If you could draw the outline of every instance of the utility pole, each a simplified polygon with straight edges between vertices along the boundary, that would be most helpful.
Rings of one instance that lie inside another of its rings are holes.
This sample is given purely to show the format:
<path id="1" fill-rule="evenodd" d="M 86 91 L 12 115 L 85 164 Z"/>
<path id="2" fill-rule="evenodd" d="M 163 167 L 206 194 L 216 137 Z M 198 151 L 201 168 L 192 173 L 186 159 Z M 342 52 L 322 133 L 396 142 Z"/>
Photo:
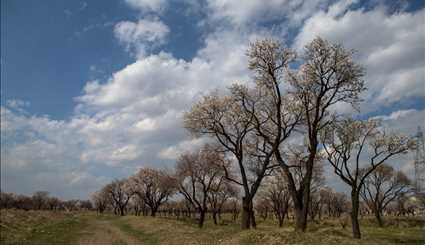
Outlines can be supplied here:
<path id="1" fill-rule="evenodd" d="M 417 140 L 416 153 L 414 165 L 415 169 L 415 192 L 418 194 L 425 194 L 425 151 L 424 138 L 423 133 L 420 127 L 418 127 L 418 132 L 416 136 Z"/>

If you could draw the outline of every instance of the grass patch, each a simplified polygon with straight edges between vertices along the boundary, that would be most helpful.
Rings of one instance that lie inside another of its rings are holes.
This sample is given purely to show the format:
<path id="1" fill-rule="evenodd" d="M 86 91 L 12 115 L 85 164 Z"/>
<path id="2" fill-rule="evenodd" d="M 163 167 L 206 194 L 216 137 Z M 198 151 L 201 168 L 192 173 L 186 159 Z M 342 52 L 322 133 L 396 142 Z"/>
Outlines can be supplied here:
<path id="1" fill-rule="evenodd" d="M 113 222 L 118 225 L 121 229 L 126 231 L 127 233 L 136 237 L 144 244 L 213 244 L 222 243 L 227 239 L 241 232 L 238 224 L 214 225 L 211 220 L 207 220 L 203 228 L 199 229 L 195 220 L 193 219 L 183 219 L 177 220 L 172 218 L 160 217 L 144 217 L 126 216 L 119 218 Z"/>
<path id="2" fill-rule="evenodd" d="M 143 230 L 139 229 L 135 229 L 134 227 L 129 224 L 128 219 L 129 216 L 122 217 L 116 216 L 106 216 L 102 218 L 110 221 L 110 222 L 116 226 L 122 231 L 128 235 L 129 235 L 137 239 L 143 244 L 159 244 L 158 241 L 157 237 L 153 236 L 152 234 L 148 234 Z"/>
<path id="3" fill-rule="evenodd" d="M 96 215 L 92 213 L 74 213 L 35 211 L 3 211 L 0 222 L 1 230 L 0 244 L 74 244 L 75 240 L 79 244 L 216 244 L 313 244 L 317 245 L 324 244 L 425 244 L 425 217 L 386 217 L 386 225 L 382 228 L 378 228 L 372 217 L 361 219 L 362 240 L 351 239 L 351 226 L 341 227 L 339 219 L 326 219 L 319 222 L 310 223 L 307 233 L 300 233 L 294 232 L 293 221 L 289 219 L 285 221 L 284 227 L 279 228 L 275 220 L 269 219 L 265 221 L 259 219 L 257 229 L 241 231 L 239 224 L 226 219 L 221 225 L 214 225 L 212 219 L 208 218 L 203 228 L 199 229 L 194 218 L 179 219 L 166 217 L 132 216 Z"/>
<path id="4" fill-rule="evenodd" d="M 393 224 L 389 222 L 387 227 L 379 228 L 370 220 L 363 220 L 362 225 L 362 232 L 363 238 L 359 240 L 352 239 L 351 230 L 350 226 L 343 228 L 339 225 L 339 220 L 326 220 L 310 224 L 307 233 L 300 233 L 294 232 L 292 220 L 288 220 L 282 228 L 277 227 L 276 223 L 270 220 L 258 222 L 258 226 L 256 230 L 240 231 L 239 224 L 233 223 L 229 223 L 226 225 L 214 225 L 210 219 L 208 219 L 203 229 L 198 228 L 194 219 L 177 220 L 172 218 L 159 217 L 155 218 L 149 217 L 142 217 L 127 216 L 118 218 L 123 229 L 139 232 L 144 236 L 154 240 L 153 244 L 425 244 L 425 231 L 422 225 L 423 218 L 402 218 Z M 395 226 L 398 223 L 404 223 L 409 224 L 404 227 Z M 124 223 L 126 227 L 122 226 Z"/>
<path id="5" fill-rule="evenodd" d="M 85 226 L 86 220 L 83 214 L 65 213 L 61 212 L 33 211 L 11 210 L 1 210 L 0 233 L 0 244 L 41 244 L 45 245 L 52 244 L 70 244 L 82 233 Z"/>

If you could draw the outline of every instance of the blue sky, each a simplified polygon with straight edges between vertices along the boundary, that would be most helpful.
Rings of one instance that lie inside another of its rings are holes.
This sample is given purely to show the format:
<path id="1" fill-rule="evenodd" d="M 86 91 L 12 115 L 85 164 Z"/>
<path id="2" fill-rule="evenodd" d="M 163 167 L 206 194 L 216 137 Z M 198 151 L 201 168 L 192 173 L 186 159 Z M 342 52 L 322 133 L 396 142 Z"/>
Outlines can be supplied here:
<path id="1" fill-rule="evenodd" d="M 39 114 L 47 114 L 56 119 L 66 118 L 72 114 L 75 103 L 72 99 L 79 95 L 86 82 L 94 78 L 107 78 L 112 73 L 130 63 L 134 59 L 122 47 L 114 37 L 113 32 L 114 24 L 122 20 L 135 20 L 140 16 L 138 12 L 126 5 L 124 1 L 111 0 L 107 1 L 35 1 L 1 1 L 1 48 L 2 70 L 1 74 L 2 96 L 2 103 L 10 99 L 18 99 L 31 102 L 28 112 Z M 164 22 L 169 23 L 171 29 L 179 31 L 174 35 L 170 36 L 169 44 L 162 49 L 173 53 L 178 58 L 191 59 L 200 45 L 200 30 L 196 27 L 197 17 L 184 16 L 183 10 L 177 9 L 164 17 Z"/>
<path id="2" fill-rule="evenodd" d="M 263 37 L 276 37 L 298 52 L 302 52 L 302 46 L 318 35 L 357 50 L 356 59 L 367 68 L 366 85 L 369 89 L 364 95 L 361 117 L 381 117 L 394 130 L 413 135 L 417 125 L 424 125 L 425 93 L 425 72 L 424 1 L 365 1 L 347 0 L 293 1 L 277 0 L 266 3 L 250 0 L 241 5 L 234 1 L 193 0 L 175 1 L 158 0 L 38 1 L 4 0 L 1 4 L 1 60 L 2 152 L 2 189 L 27 194 L 43 188 L 65 198 L 84 197 L 112 178 L 128 176 L 141 166 L 172 167 L 177 155 L 185 149 L 199 145 L 201 141 L 189 138 L 182 127 L 181 116 L 199 96 L 213 89 L 223 89 L 234 81 L 249 82 L 252 74 L 247 71 L 245 52 L 248 43 Z M 411 167 L 401 166 L 406 172 L 411 173 Z M 18 184 L 17 178 L 26 179 Z"/>

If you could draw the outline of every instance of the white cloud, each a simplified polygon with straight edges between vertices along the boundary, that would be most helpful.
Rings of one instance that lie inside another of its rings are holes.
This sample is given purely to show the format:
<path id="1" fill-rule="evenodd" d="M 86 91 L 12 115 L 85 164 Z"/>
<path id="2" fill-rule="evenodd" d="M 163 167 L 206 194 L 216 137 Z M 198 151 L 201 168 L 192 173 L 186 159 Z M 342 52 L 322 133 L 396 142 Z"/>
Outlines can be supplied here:
<path id="1" fill-rule="evenodd" d="M 180 60 L 166 53 L 153 54 L 138 58 L 134 63 L 114 73 L 106 83 L 98 80 L 88 82 L 78 98 L 75 114 L 67 120 L 54 120 L 44 116 L 31 116 L 23 112 L 13 111 L 6 107 L 1 108 L 2 115 L 1 119 L 2 143 L 6 142 L 7 146 L 2 144 L 2 168 L 7 190 L 28 193 L 42 188 L 55 193 L 54 188 L 65 190 L 62 195 L 77 196 L 87 192 L 78 181 L 95 188 L 108 179 L 97 172 L 103 168 L 114 170 L 114 177 L 131 173 L 137 168 L 143 166 L 171 165 L 177 154 L 191 145 L 192 141 L 187 141 L 187 135 L 182 124 L 182 115 L 199 95 L 215 88 L 222 88 L 235 81 L 246 81 L 249 77 L 244 53 L 248 41 L 253 39 L 255 35 L 247 34 L 243 37 L 227 32 L 220 32 L 208 37 L 205 45 L 191 61 Z M 18 184 L 9 176 L 18 176 L 28 181 Z M 69 173 L 78 173 L 85 177 L 80 179 Z M 40 182 L 44 178 L 50 183 L 50 187 Z M 72 184 L 76 186 L 72 191 L 66 186 Z M 61 176 L 61 183 L 51 184 L 59 180 L 57 176 Z"/>
<path id="2" fill-rule="evenodd" d="M 320 11 L 307 20 L 295 40 L 294 46 L 296 50 L 302 51 L 303 46 L 317 36 L 321 36 L 332 41 L 341 42 L 345 47 L 357 50 L 356 56 L 359 62 L 366 67 L 366 73 L 365 79 L 368 90 L 364 110 L 376 110 L 379 106 L 410 98 L 425 96 L 425 36 L 423 35 L 425 10 L 421 10 L 411 13 L 402 12 L 393 14 L 389 14 L 384 7 L 378 7 L 368 11 L 363 9 L 349 10 L 350 4 L 342 4 L 338 3 L 330 7 L 328 11 Z"/>
<path id="3" fill-rule="evenodd" d="M 267 1 L 247 0 L 243 1 L 243 3 L 237 1 L 227 0 L 207 0 L 207 9 L 210 11 L 209 16 L 212 21 L 221 21 L 225 20 L 236 26 L 241 26 L 255 24 L 259 22 L 263 22 L 277 20 L 282 20 L 282 18 L 287 18 L 289 25 L 299 26 L 304 20 L 310 16 L 316 11 L 325 7 L 329 4 L 330 0 L 297 0 L 293 1 L 287 0 L 271 0 Z"/>
<path id="4" fill-rule="evenodd" d="M 140 130 L 152 130 L 156 129 L 155 120 L 149 118 L 141 120 L 135 124 L 135 127 Z"/>
<path id="5" fill-rule="evenodd" d="M 28 113 L 24 113 L 20 111 L 12 111 L 5 107 L 1 107 L 1 182 L 2 190 L 8 190 L 20 193 L 30 194 L 35 191 L 40 190 L 48 190 L 54 195 L 66 198 L 86 198 L 88 193 L 95 190 L 105 183 L 105 177 L 90 174 L 86 166 L 82 165 L 78 155 L 86 148 L 82 146 L 83 140 L 73 126 L 73 125 L 65 121 L 59 121 L 50 119 L 46 117 L 28 116 Z"/>
<path id="6" fill-rule="evenodd" d="M 124 44 L 129 51 L 134 51 L 138 55 L 144 55 L 148 51 L 154 48 L 156 48 L 165 43 L 166 37 L 170 31 L 167 25 L 166 25 L 158 19 L 141 19 L 136 22 L 126 21 L 122 21 L 116 24 L 114 28 L 114 33 L 116 38 L 123 44 Z"/>
<path id="7" fill-rule="evenodd" d="M 382 115 L 374 117 L 382 120 L 384 125 L 395 131 L 404 133 L 408 135 L 415 135 L 417 132 L 417 128 L 420 127 L 425 130 L 425 110 L 407 109 L 404 110 L 400 110 L 392 112 L 388 115 Z"/>
<path id="8" fill-rule="evenodd" d="M 27 107 L 31 104 L 27 101 L 25 101 L 17 99 L 10 99 L 12 100 L 7 100 L 7 102 L 6 102 L 8 106 L 14 109 L 20 109 L 24 107 Z"/>
<path id="9" fill-rule="evenodd" d="M 179 144 L 168 147 L 163 149 L 158 153 L 158 157 L 164 159 L 174 160 L 178 159 L 179 155 L 183 153 L 193 151 L 198 148 L 207 141 L 206 140 L 205 138 L 194 138 L 196 139 L 185 140 L 180 142 Z"/>
<path id="10" fill-rule="evenodd" d="M 420 110 L 412 109 L 403 110 L 395 111 L 387 115 L 378 116 L 377 118 L 383 119 L 383 125 L 388 128 L 392 132 L 401 133 L 412 137 L 416 136 L 419 126 L 424 133 L 425 125 L 425 109 Z M 405 172 L 412 180 L 414 177 L 414 165 L 415 151 L 413 151 L 408 154 L 399 156 L 392 159 L 389 163 L 398 170 Z"/>
<path id="11" fill-rule="evenodd" d="M 392 112 L 390 115 L 376 116 L 375 118 L 387 121 L 388 120 L 397 120 L 397 119 L 412 115 L 424 116 L 422 112 L 414 109 L 409 109 L 405 110 L 400 110 Z"/>
<path id="12" fill-rule="evenodd" d="M 167 6 L 167 0 L 125 0 L 125 1 L 129 6 L 142 12 L 143 13 L 150 13 L 148 12 L 161 13 Z"/>
<path id="13" fill-rule="evenodd" d="M 343 41 L 347 47 L 359 49 L 359 60 L 368 67 L 368 85 L 376 100 L 384 100 L 390 97 L 393 101 L 417 95 L 422 91 L 418 87 L 420 74 L 423 70 L 423 56 L 419 48 L 423 47 L 421 35 L 413 33 L 421 28 L 420 13 L 388 15 L 385 11 L 377 9 L 367 12 L 363 10 L 349 11 L 350 1 L 344 1 L 332 6 L 329 11 L 315 13 L 316 8 L 322 9 L 329 1 L 272 1 L 248 2 L 244 4 L 228 1 L 208 1 L 208 9 L 214 11 L 206 18 L 217 26 L 201 37 L 203 45 L 192 60 L 181 60 L 166 52 L 150 52 L 164 44 L 171 32 L 165 24 L 156 18 L 142 19 L 136 22 L 122 21 L 115 26 L 114 33 L 120 42 L 138 54 L 134 62 L 115 72 L 106 81 L 98 80 L 88 81 L 76 101 L 75 114 L 66 120 L 54 120 L 45 116 L 30 115 L 24 110 L 13 109 L 13 103 L 1 108 L 2 166 L 2 176 L 6 176 L 7 187 L 14 191 L 28 191 L 32 188 L 66 190 L 63 195 L 74 196 L 87 194 L 84 185 L 94 189 L 112 177 L 120 177 L 132 172 L 139 166 L 170 166 L 181 152 L 200 145 L 202 140 L 189 140 L 182 124 L 182 115 L 199 96 L 215 89 L 223 89 L 235 81 L 248 82 L 252 75 L 247 68 L 247 58 L 245 54 L 248 43 L 260 38 L 272 36 L 280 38 L 286 34 L 279 31 L 258 27 L 240 28 L 234 26 L 255 25 L 262 20 L 276 20 L 284 16 L 292 25 L 300 25 L 306 20 L 296 40 L 295 47 L 301 47 L 318 33 L 332 40 Z M 395 122 L 391 127 L 404 132 L 410 132 L 417 122 L 423 120 L 424 111 L 409 110 L 383 116 L 385 122 Z M 126 1 L 132 6 L 143 11 L 161 13 L 167 4 L 162 1 Z M 217 24 L 219 18 L 227 19 L 233 26 Z M 19 184 L 11 176 L 16 176 L 27 181 Z M 105 172 L 113 173 L 113 176 L 105 176 Z M 66 185 L 74 185 L 73 192 Z M 41 182 L 43 178 L 48 180 L 46 185 Z M 285 26 L 288 21 L 278 22 Z"/>

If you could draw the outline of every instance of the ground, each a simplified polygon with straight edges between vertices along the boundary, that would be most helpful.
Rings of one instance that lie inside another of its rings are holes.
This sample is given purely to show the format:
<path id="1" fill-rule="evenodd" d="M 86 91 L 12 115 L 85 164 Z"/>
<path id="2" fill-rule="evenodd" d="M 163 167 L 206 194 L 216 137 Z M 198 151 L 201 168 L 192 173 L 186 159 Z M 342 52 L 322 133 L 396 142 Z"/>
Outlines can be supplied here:
<path id="1" fill-rule="evenodd" d="M 93 212 L 85 212 L 75 213 L 39 211 L 1 210 L 0 229 L 0 244 L 7 244 L 107 244 L 256 244 L 425 244 L 425 217 L 419 217 L 387 218 L 386 228 L 377 228 L 372 219 L 362 219 L 362 226 L 363 238 L 359 240 L 352 240 L 349 225 L 344 228 L 341 224 L 347 223 L 347 220 L 339 219 L 326 220 L 310 224 L 308 233 L 295 233 L 289 220 L 284 227 L 280 228 L 270 219 L 266 221 L 258 220 L 258 226 L 257 230 L 241 231 L 238 224 L 226 221 L 216 227 L 211 220 L 207 220 L 206 226 L 202 229 L 198 228 L 194 220 L 178 220 L 174 218 L 158 217 L 137 217 L 129 215 L 122 217 L 111 215 L 97 215 Z"/>

